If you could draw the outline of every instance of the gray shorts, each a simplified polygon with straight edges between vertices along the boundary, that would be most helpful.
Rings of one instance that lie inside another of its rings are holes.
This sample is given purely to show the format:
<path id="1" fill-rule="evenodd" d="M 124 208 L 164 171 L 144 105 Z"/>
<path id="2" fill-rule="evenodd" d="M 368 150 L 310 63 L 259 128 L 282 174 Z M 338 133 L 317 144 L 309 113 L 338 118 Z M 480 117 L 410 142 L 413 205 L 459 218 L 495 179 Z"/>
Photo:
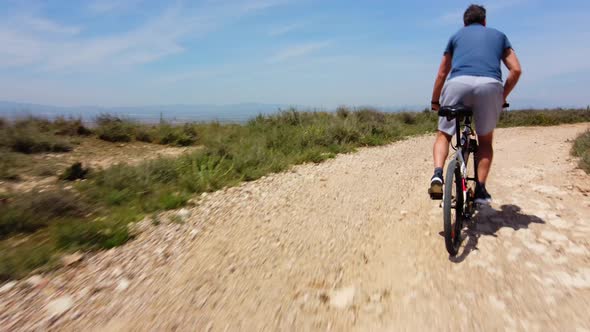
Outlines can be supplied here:
<path id="1" fill-rule="evenodd" d="M 484 135 L 488 134 L 494 130 L 496 126 L 502 111 L 503 99 L 503 86 L 501 82 L 495 79 L 486 77 L 466 76 L 458 76 L 446 82 L 442 91 L 441 102 L 441 106 L 452 106 L 460 103 L 473 108 L 474 114 L 475 130 L 478 135 Z M 445 117 L 439 117 L 438 131 L 439 130 L 450 135 L 455 135 L 455 120 L 448 121 Z"/>

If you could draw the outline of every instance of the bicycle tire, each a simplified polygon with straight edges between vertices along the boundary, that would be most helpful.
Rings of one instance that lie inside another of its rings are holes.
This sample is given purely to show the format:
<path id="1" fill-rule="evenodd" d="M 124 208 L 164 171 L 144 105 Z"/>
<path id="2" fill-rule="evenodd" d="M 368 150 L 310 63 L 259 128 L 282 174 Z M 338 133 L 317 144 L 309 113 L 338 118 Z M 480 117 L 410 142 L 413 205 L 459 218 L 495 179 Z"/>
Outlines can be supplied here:
<path id="1" fill-rule="evenodd" d="M 461 244 L 461 238 L 463 207 L 463 192 L 462 179 L 457 159 L 454 159 L 449 163 L 445 180 L 444 196 L 443 201 L 443 209 L 444 229 L 445 245 L 448 252 L 451 256 L 456 256 Z M 455 190 L 455 195 L 453 195 L 453 187 Z M 455 204 L 453 205 L 453 199 Z"/>
<path id="2" fill-rule="evenodd" d="M 476 144 L 474 151 L 470 153 L 470 160 L 472 164 L 473 176 L 467 175 L 474 180 L 468 181 L 466 185 L 468 190 L 467 196 L 467 200 L 464 205 L 469 209 L 462 212 L 467 212 L 470 218 L 474 215 L 475 211 L 474 195 L 475 193 L 476 185 L 478 177 L 478 164 L 476 156 L 478 145 L 477 147 L 477 142 L 473 143 L 471 144 Z"/>

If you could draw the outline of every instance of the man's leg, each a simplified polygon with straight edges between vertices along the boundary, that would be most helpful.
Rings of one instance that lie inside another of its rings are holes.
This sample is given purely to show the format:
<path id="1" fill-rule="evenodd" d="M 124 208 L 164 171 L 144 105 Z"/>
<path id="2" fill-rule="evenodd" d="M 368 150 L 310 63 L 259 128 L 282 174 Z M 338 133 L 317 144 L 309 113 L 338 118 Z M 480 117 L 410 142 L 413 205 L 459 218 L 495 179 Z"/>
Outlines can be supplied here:
<path id="1" fill-rule="evenodd" d="M 444 164 L 448 156 L 449 148 L 449 144 L 452 136 L 445 133 L 441 131 L 438 131 L 436 136 L 434 145 L 433 150 L 433 155 L 434 165 L 435 169 L 444 167 Z"/>
<path id="2" fill-rule="evenodd" d="M 493 158 L 493 131 L 488 134 L 478 136 L 479 146 L 476 155 L 478 162 L 478 182 L 485 186 L 486 181 L 490 170 Z"/>
<path id="3" fill-rule="evenodd" d="M 428 191 L 432 199 L 438 199 L 442 198 L 443 190 L 443 169 L 445 161 L 448 155 L 449 149 L 449 144 L 451 136 L 442 131 L 438 130 L 437 134 L 433 148 L 433 158 L 435 167 L 434 174 L 431 179 L 430 187 Z"/>
<path id="4" fill-rule="evenodd" d="M 449 120 L 443 117 L 439 117 L 438 122 L 438 129 L 433 148 L 434 173 L 431 178 L 429 192 L 432 199 L 441 199 L 443 194 L 443 184 L 444 180 L 443 173 L 443 168 L 449 152 L 449 144 L 453 133 L 455 133 L 455 120 Z M 465 99 L 466 95 L 470 94 L 472 89 L 470 85 L 451 80 L 446 82 L 441 95 L 441 105 L 446 106 L 456 105 Z"/>
<path id="5" fill-rule="evenodd" d="M 486 188 L 486 183 L 491 167 L 493 156 L 493 132 L 499 119 L 502 110 L 503 98 L 503 88 L 501 83 L 497 82 L 489 82 L 478 85 L 475 89 L 475 105 L 474 114 L 476 130 L 478 134 L 479 147 L 476 156 L 478 163 L 478 182 L 475 192 L 475 203 L 486 204 L 491 203 L 492 199 Z"/>

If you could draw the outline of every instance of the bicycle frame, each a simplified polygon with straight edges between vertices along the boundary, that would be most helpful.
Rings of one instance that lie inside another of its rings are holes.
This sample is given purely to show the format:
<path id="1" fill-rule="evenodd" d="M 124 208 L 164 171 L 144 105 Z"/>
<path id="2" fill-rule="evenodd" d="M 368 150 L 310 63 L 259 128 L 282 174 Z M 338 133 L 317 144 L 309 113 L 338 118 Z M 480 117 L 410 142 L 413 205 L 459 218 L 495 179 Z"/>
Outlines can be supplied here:
<path id="1" fill-rule="evenodd" d="M 462 180 L 463 202 L 463 212 L 468 218 L 471 210 L 468 205 L 472 202 L 469 196 L 469 189 L 467 185 L 467 181 L 477 181 L 477 166 L 474 167 L 474 172 L 475 174 L 473 178 L 469 178 L 467 169 L 469 156 L 471 152 L 472 137 L 475 133 L 471 127 L 471 116 L 465 116 L 463 126 L 463 132 L 461 132 L 461 118 L 457 116 L 455 119 L 456 127 L 456 138 L 457 146 L 452 148 L 456 150 L 454 158 L 458 160 L 460 164 L 460 171 Z"/>

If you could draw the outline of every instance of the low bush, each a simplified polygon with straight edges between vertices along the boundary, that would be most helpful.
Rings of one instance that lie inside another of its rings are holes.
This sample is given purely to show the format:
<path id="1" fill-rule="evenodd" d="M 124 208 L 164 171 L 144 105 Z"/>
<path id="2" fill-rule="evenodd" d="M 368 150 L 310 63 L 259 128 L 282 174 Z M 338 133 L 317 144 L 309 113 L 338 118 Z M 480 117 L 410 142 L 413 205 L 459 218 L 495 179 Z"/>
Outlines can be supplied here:
<path id="1" fill-rule="evenodd" d="M 587 130 L 586 132 L 578 136 L 575 140 L 571 151 L 572 155 L 580 158 L 579 163 L 579 167 L 585 171 L 586 173 L 590 174 L 590 130 Z"/>
<path id="2" fill-rule="evenodd" d="M 583 109 L 560 109 L 556 110 L 525 110 L 504 112 L 502 113 L 498 127 L 534 126 L 548 126 L 573 123 L 586 122 L 590 122 L 590 111 Z"/>
<path id="3" fill-rule="evenodd" d="M 38 191 L 34 191 L 21 194 L 17 196 L 7 198 L 7 203 L 0 205 L 0 239 L 16 234 L 27 233 L 31 233 L 48 226 L 53 222 L 62 218 L 84 218 L 90 211 L 88 205 L 77 195 L 71 191 L 63 190 L 59 190 Z"/>
<path id="4" fill-rule="evenodd" d="M 25 277 L 29 273 L 34 270 L 42 267 L 46 267 L 50 262 L 55 252 L 55 248 L 43 238 L 30 241 L 22 241 L 16 245 L 11 243 L 0 243 L 0 251 L 2 254 L 0 261 L 0 282 L 12 279 Z"/>
<path id="5" fill-rule="evenodd" d="M 87 175 L 89 171 L 89 169 L 85 168 L 83 168 L 82 163 L 78 162 L 76 162 L 66 169 L 63 174 L 60 175 L 60 179 L 67 181 L 73 181 L 86 178 Z"/>
<path id="6" fill-rule="evenodd" d="M 348 107 L 344 106 L 339 106 L 336 110 L 336 115 L 341 118 L 344 119 L 348 117 L 352 112 Z"/>
<path id="7" fill-rule="evenodd" d="M 95 121 L 97 125 L 95 131 L 100 139 L 110 142 L 130 142 L 134 137 L 137 125 L 129 120 L 112 115 L 106 114 L 102 114 L 97 117 Z"/>
<path id="8" fill-rule="evenodd" d="M 156 133 L 157 136 L 155 142 L 161 144 L 165 145 L 184 146 L 190 146 L 196 142 L 197 134 L 195 128 L 189 124 L 185 124 L 184 126 L 173 126 L 163 123 L 158 126 Z"/>
<path id="9" fill-rule="evenodd" d="M 92 134 L 92 131 L 83 124 L 81 118 L 73 118 L 57 117 L 53 122 L 52 126 L 54 127 L 55 134 L 59 135 L 76 136 L 88 136 Z"/>
<path id="10" fill-rule="evenodd" d="M 65 141 L 45 133 L 36 131 L 30 128 L 16 127 L 7 131 L 3 144 L 11 149 L 12 151 L 27 154 L 47 152 L 68 152 L 73 149 L 71 145 Z"/>
<path id="11" fill-rule="evenodd" d="M 4 149 L 0 149 L 0 180 L 17 180 L 21 178 L 18 171 L 18 167 L 20 163 L 15 153 Z"/>
<path id="12" fill-rule="evenodd" d="M 96 118 L 97 127 L 95 131 L 100 139 L 111 142 L 129 142 L 133 140 L 164 145 L 181 146 L 189 146 L 194 144 L 197 140 L 197 132 L 194 125 L 190 124 L 180 125 L 174 126 L 162 121 L 159 125 L 149 125 L 136 123 L 130 120 L 124 119 L 113 115 L 103 114 Z"/>
<path id="13" fill-rule="evenodd" d="M 52 121 L 39 117 L 27 116 L 29 117 L 20 118 L 11 123 L 4 120 L 0 126 L 0 148 L 4 147 L 19 153 L 30 154 L 48 152 L 68 152 L 73 149 L 72 143 L 76 144 L 75 139 L 62 137 L 65 136 L 86 136 L 91 134 L 91 131 L 83 125 L 81 119 L 59 117 Z"/>
<path id="14" fill-rule="evenodd" d="M 16 119 L 11 127 L 21 129 L 30 129 L 34 130 L 38 132 L 42 132 L 46 133 L 52 131 L 52 125 L 51 121 L 45 118 L 38 117 L 30 115 L 29 116 Z"/>
<path id="15" fill-rule="evenodd" d="M 64 250 L 78 250 L 107 248 L 121 244 L 130 238 L 127 225 L 159 210 L 174 209 L 184 205 L 192 194 L 217 190 L 244 181 L 251 181 L 270 173 L 282 171 L 293 165 L 308 162 L 320 162 L 341 153 L 353 151 L 359 147 L 386 144 L 408 136 L 434 132 L 438 119 L 435 112 L 407 113 L 381 113 L 371 109 L 350 110 L 340 107 L 337 112 L 302 112 L 292 109 L 268 116 L 258 116 L 243 124 L 198 123 L 176 126 L 165 124 L 147 126 L 110 116 L 100 117 L 95 131 L 99 136 L 106 133 L 113 141 L 138 140 L 155 143 L 176 145 L 199 144 L 202 148 L 176 158 L 164 158 L 149 160 L 134 166 L 119 165 L 87 175 L 87 180 L 76 184 L 77 194 L 68 191 L 41 193 L 8 198 L 8 203 L 0 206 L 0 238 L 34 232 L 33 237 L 43 233 L 47 239 L 46 254 L 31 244 L 11 253 L 10 257 L 30 256 L 26 264 L 19 264 L 17 259 L 10 258 L 0 264 L 0 276 L 18 277 L 25 271 L 50 262 L 54 253 Z M 590 121 L 590 112 L 570 110 L 562 112 L 511 112 L 503 115 L 500 126 L 541 125 Z M 574 150 L 581 155 L 587 150 L 587 138 L 576 144 Z M 77 166 L 74 174 L 81 170 Z"/>
<path id="16" fill-rule="evenodd" d="M 119 222 L 116 220 L 108 221 L 103 220 L 99 221 L 65 221 L 58 224 L 53 228 L 53 235 L 55 239 L 57 248 L 61 249 L 76 250 L 82 249 L 86 250 L 91 249 L 106 249 L 121 245 L 129 240 L 130 236 L 126 223 Z"/>
<path id="17" fill-rule="evenodd" d="M 155 143 L 156 139 L 155 127 L 153 126 L 143 125 L 145 126 L 140 126 L 136 129 L 135 134 L 135 139 L 142 142 L 151 143 Z"/>

